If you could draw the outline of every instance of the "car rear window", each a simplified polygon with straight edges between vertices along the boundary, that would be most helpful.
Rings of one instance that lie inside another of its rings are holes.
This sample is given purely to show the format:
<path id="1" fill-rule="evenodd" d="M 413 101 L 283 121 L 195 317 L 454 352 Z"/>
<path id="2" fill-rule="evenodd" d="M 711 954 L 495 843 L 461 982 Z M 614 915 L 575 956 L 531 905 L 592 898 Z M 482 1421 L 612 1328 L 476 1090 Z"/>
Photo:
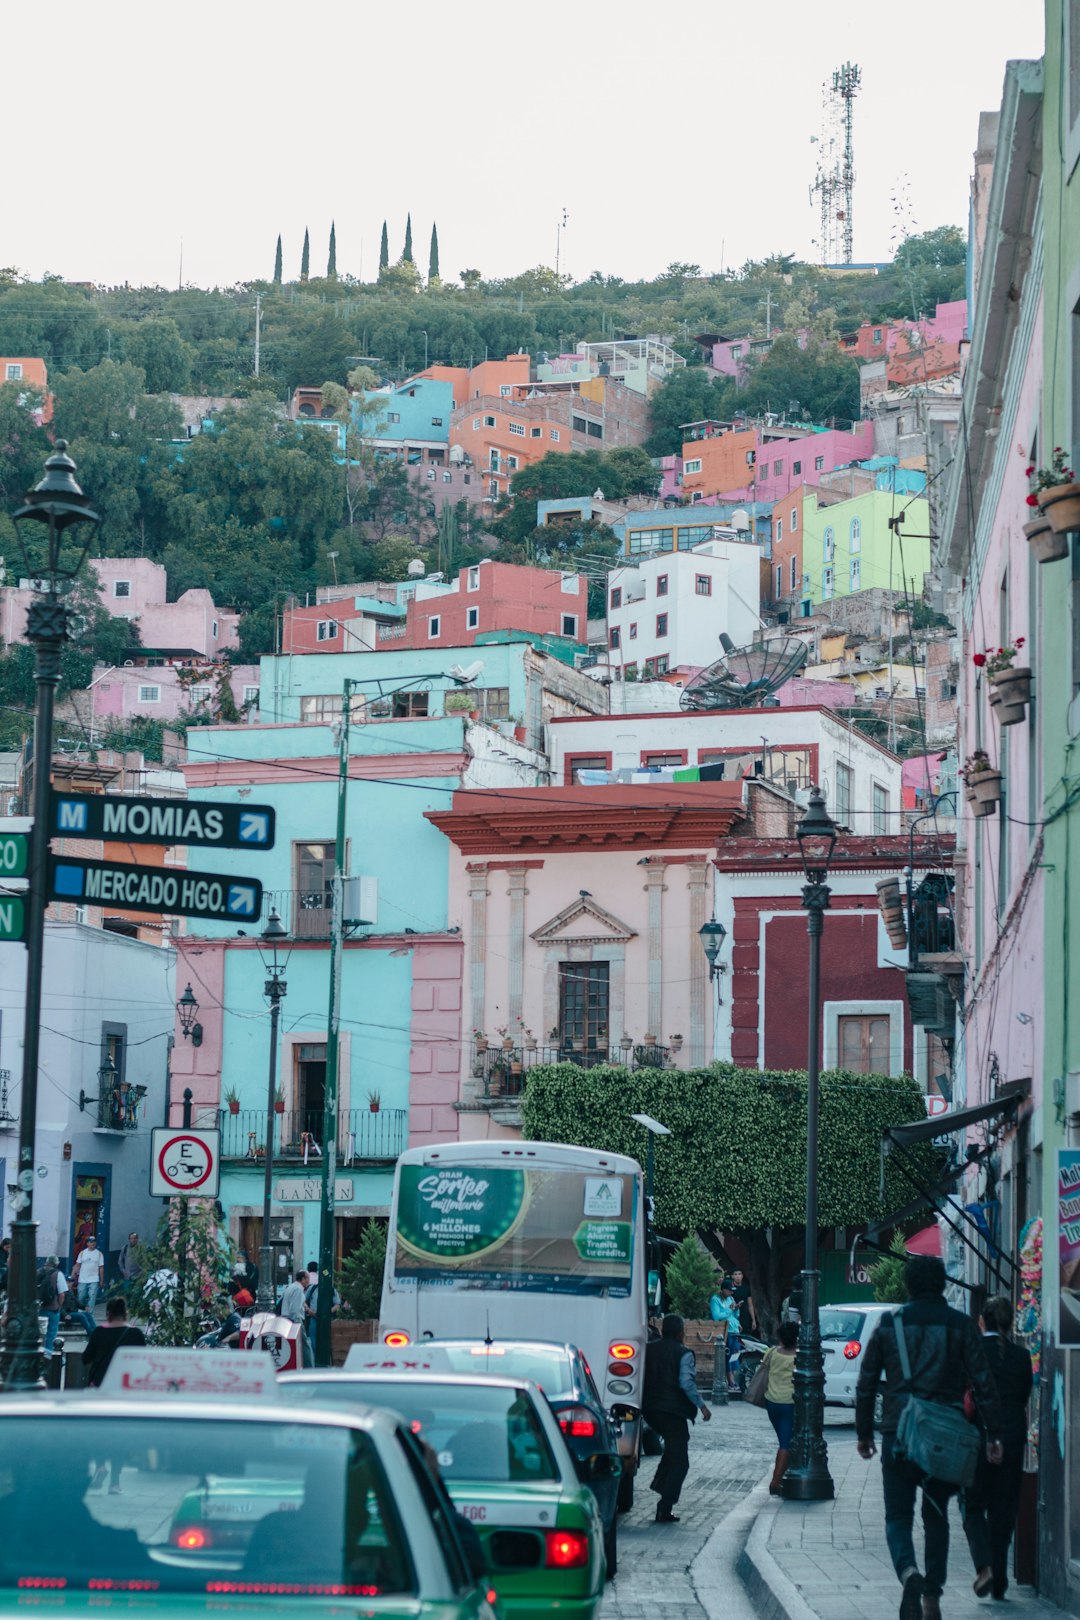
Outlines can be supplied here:
<path id="1" fill-rule="evenodd" d="M 365 1434 L 315 1425 L 236 1423 L 223 1416 L 214 1422 L 192 1419 L 5 1418 L 0 1472 L 0 1588 L 53 1591 L 326 1597 L 415 1594 L 416 1586 L 404 1532 L 376 1450 Z"/>
<path id="2" fill-rule="evenodd" d="M 860 1338 L 866 1318 L 866 1313 L 856 1310 L 825 1307 L 819 1312 L 820 1334 L 822 1338 L 851 1340 Z"/>
<path id="3" fill-rule="evenodd" d="M 572 1365 L 568 1353 L 554 1346 L 549 1351 L 533 1347 L 523 1348 L 479 1344 L 475 1346 L 452 1346 L 445 1349 L 452 1371 L 459 1374 L 483 1374 L 535 1382 L 550 1400 L 575 1394 Z"/>

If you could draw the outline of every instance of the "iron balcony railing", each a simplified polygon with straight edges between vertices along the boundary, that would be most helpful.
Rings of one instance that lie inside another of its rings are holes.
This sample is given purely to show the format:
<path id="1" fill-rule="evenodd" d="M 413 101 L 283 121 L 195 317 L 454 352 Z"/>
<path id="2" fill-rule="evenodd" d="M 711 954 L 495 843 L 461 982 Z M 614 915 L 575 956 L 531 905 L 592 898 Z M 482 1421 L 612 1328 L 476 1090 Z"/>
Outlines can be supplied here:
<path id="1" fill-rule="evenodd" d="M 295 940 L 330 940 L 332 918 L 332 890 L 328 882 L 321 888 L 264 891 L 263 918 L 268 917 L 271 909 L 276 909 L 287 932 Z"/>
<path id="2" fill-rule="evenodd" d="M 584 1068 L 610 1064 L 636 1069 L 670 1067 L 672 1048 L 651 1043 L 624 1045 L 614 1048 L 567 1044 L 559 1046 L 536 1046 L 510 1047 L 478 1044 L 475 1049 L 473 1076 L 484 1081 L 484 1096 L 517 1096 L 522 1092 L 528 1071 L 537 1065 L 570 1062 Z"/>
<path id="3" fill-rule="evenodd" d="M 407 1146 L 408 1114 L 406 1109 L 380 1109 L 373 1112 L 369 1107 L 339 1112 L 336 1156 L 339 1167 L 360 1160 L 395 1160 Z M 273 1161 L 295 1165 L 317 1166 L 321 1162 L 324 1137 L 322 1108 L 273 1112 Z M 226 1107 L 220 1111 L 221 1151 L 223 1159 L 264 1161 L 267 1141 L 267 1110 L 241 1109 L 235 1113 Z"/>

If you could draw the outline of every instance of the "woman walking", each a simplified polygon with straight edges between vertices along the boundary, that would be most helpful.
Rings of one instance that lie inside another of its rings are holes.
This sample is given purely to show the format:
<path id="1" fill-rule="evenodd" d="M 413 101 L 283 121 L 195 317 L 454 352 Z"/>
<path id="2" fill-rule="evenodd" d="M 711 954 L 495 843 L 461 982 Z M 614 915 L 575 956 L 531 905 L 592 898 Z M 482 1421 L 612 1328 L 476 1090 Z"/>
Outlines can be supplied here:
<path id="1" fill-rule="evenodd" d="M 1008 1552 L 1017 1516 L 1027 1429 L 1027 1407 L 1033 1384 L 1032 1363 L 1028 1351 L 1011 1340 L 1012 1303 L 1005 1295 L 988 1298 L 980 1318 L 983 1344 L 1001 1402 L 1003 1454 L 1001 1464 L 991 1465 L 981 1450 L 975 1481 L 963 1498 L 963 1523 L 976 1572 L 973 1588 L 978 1596 L 1003 1600 L 1008 1586 L 1007 1571 Z"/>
<path id="2" fill-rule="evenodd" d="M 794 1424 L 793 1384 L 795 1353 L 799 1329 L 795 1322 L 782 1322 L 777 1329 L 778 1344 L 768 1350 L 762 1361 L 762 1370 L 766 1372 L 765 1406 L 776 1435 L 778 1445 L 772 1479 L 769 1486 L 770 1494 L 781 1495 L 781 1481 L 788 1466 Z"/>

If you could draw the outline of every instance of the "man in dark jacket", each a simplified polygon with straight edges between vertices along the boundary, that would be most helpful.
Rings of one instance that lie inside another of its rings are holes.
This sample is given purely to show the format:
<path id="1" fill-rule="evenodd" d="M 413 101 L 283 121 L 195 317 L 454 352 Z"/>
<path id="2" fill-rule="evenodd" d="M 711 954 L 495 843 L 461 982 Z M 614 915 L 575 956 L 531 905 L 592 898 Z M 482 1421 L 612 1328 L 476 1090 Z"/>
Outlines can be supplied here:
<path id="1" fill-rule="evenodd" d="M 956 1487 L 921 1475 L 897 1449 L 897 1427 L 909 1394 L 961 1409 L 966 1388 L 972 1389 L 987 1442 L 988 1462 L 1001 1462 L 999 1398 L 975 1322 L 947 1305 L 944 1296 L 947 1275 L 940 1259 L 916 1255 L 908 1259 L 903 1276 L 910 1302 L 895 1314 L 883 1316 L 866 1349 L 856 1391 L 856 1430 L 859 1455 L 867 1460 L 874 1456 L 873 1409 L 880 1378 L 886 1378 L 882 1426 L 882 1467 L 887 1542 L 903 1591 L 900 1620 L 940 1620 L 940 1597 L 946 1580 L 949 1538 L 947 1504 Z M 916 1494 L 921 1486 L 926 1559 L 926 1579 L 919 1573 L 912 1535 Z M 904 1380 L 896 1331 L 901 1321 L 911 1370 L 911 1383 Z"/>
<path id="2" fill-rule="evenodd" d="M 698 1410 L 708 1422 L 712 1413 L 697 1391 L 694 1370 L 694 1354 L 684 1344 L 684 1321 L 679 1315 L 666 1315 L 663 1320 L 661 1338 L 647 1343 L 643 1395 L 643 1415 L 649 1426 L 664 1439 L 664 1451 L 650 1488 L 660 1495 L 655 1517 L 658 1524 L 679 1522 L 673 1511 L 689 1468 L 688 1443 L 689 1436 L 688 1421 L 695 1421 Z"/>

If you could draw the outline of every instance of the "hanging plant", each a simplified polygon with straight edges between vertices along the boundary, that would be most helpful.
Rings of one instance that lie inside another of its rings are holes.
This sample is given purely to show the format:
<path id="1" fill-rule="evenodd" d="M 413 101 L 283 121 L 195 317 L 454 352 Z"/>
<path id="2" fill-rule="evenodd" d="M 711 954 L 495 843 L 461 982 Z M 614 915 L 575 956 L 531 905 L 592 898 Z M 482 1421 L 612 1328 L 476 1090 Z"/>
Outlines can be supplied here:
<path id="1" fill-rule="evenodd" d="M 1073 470 L 1068 465 L 1063 447 L 1055 447 L 1049 467 L 1036 468 L 1034 464 L 1026 470 L 1029 480 L 1034 480 L 1034 486 L 1027 498 L 1027 504 L 1038 509 L 1048 520 L 1055 534 L 1066 534 L 1080 529 L 1080 485 Z"/>
<path id="2" fill-rule="evenodd" d="M 973 752 L 959 772 L 965 784 L 965 798 L 972 808 L 973 814 L 979 818 L 991 815 L 1001 797 L 1002 772 L 994 767 L 986 752 L 980 749 Z"/>
<path id="3" fill-rule="evenodd" d="M 1028 666 L 1014 666 L 1014 659 L 1021 653 L 1025 638 L 1018 637 L 1015 643 L 973 654 L 973 664 L 984 671 L 988 679 L 990 703 L 994 710 L 1002 726 L 1023 723 L 1031 696 L 1032 669 Z"/>

